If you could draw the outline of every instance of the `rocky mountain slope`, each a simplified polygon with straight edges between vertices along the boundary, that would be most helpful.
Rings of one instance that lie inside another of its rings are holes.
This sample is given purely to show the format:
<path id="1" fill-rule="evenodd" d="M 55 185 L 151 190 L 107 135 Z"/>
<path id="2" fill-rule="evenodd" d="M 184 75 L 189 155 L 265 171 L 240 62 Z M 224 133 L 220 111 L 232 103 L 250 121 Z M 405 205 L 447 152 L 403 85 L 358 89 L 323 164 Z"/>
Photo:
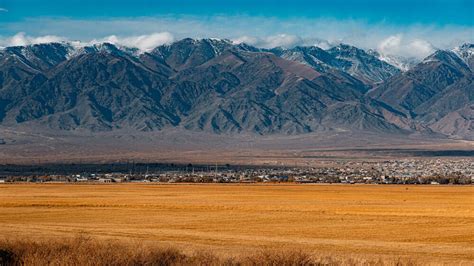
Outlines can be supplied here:
<path id="1" fill-rule="evenodd" d="M 318 47 L 297 47 L 290 49 L 283 49 L 279 48 L 271 49 L 270 51 L 281 57 L 292 61 L 296 61 L 307 65 L 318 71 L 327 71 L 333 69 L 343 71 L 353 76 L 366 84 L 371 85 L 379 83 L 400 72 L 397 68 L 379 59 L 375 56 L 361 49 L 349 45 L 341 44 L 328 50 L 324 50 Z"/>
<path id="2" fill-rule="evenodd" d="M 247 132 L 262 134 L 297 134 L 321 131 L 327 132 L 352 131 L 386 134 L 437 133 L 464 138 L 472 137 L 472 110 L 473 97 L 472 72 L 468 65 L 470 58 L 466 53 L 439 51 L 407 72 L 402 72 L 368 52 L 348 45 L 341 45 L 325 50 L 315 47 L 278 48 L 266 50 L 243 44 L 236 45 L 227 40 L 205 39 L 200 40 L 184 39 L 173 44 L 160 46 L 147 53 L 140 53 L 136 50 L 107 44 L 79 47 L 65 43 L 55 43 L 0 49 L 0 126 L 40 126 L 63 131 L 107 131 L 119 129 L 142 131 L 154 131 L 177 127 L 192 131 L 203 131 L 221 134 Z"/>
<path id="3" fill-rule="evenodd" d="M 474 70 L 474 44 L 471 44 L 467 43 L 453 49 L 453 52 L 457 54 L 470 68 L 473 72 Z"/>
<path id="4" fill-rule="evenodd" d="M 474 108 L 474 99 L 473 72 L 463 59 L 453 52 L 449 51 L 437 51 L 410 70 L 399 75 L 394 76 L 379 86 L 370 91 L 368 95 L 385 103 L 404 113 L 413 119 L 426 125 L 435 131 L 454 136 L 472 138 L 474 137 Z"/>

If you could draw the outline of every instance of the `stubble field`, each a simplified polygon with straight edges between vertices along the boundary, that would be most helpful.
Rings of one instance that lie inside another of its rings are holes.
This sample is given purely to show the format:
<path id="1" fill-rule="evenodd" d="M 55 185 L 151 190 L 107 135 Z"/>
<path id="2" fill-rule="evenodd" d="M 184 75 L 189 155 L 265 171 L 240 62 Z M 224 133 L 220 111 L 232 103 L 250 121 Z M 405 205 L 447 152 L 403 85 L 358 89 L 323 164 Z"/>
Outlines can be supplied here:
<path id="1" fill-rule="evenodd" d="M 303 250 L 319 256 L 367 258 L 406 258 L 420 263 L 473 265 L 474 261 L 474 186 L 468 186 L 297 185 L 279 185 L 159 184 L 113 184 L 109 185 L 87 184 L 0 184 L 0 236 L 7 240 L 24 239 L 39 241 L 84 235 L 99 239 L 113 239 L 126 242 L 158 244 L 176 247 L 185 252 L 192 252 L 196 250 L 210 250 L 219 256 L 239 256 L 261 250 Z"/>

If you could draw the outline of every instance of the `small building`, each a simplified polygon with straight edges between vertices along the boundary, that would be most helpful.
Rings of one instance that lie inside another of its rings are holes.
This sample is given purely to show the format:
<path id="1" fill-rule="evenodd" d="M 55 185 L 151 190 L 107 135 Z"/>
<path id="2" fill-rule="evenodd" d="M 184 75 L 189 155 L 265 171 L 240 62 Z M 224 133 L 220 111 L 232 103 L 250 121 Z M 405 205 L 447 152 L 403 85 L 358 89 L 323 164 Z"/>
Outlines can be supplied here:
<path id="1" fill-rule="evenodd" d="M 109 178 L 99 178 L 98 182 L 105 183 L 112 183 L 113 181 L 113 179 Z"/>

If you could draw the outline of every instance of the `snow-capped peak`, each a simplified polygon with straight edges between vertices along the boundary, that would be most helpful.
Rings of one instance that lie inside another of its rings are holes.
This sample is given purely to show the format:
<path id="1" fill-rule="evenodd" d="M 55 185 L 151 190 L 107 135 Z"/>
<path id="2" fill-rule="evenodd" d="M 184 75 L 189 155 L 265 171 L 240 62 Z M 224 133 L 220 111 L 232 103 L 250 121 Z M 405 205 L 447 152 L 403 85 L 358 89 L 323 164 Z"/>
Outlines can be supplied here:
<path id="1" fill-rule="evenodd" d="M 141 53 L 139 49 L 113 44 L 106 42 L 89 44 L 85 44 L 80 42 L 69 43 L 69 52 L 67 58 L 69 59 L 82 54 L 93 53 L 97 52 L 112 53 L 122 53 L 134 56 L 139 56 Z"/>
<path id="2" fill-rule="evenodd" d="M 469 62 L 473 60 L 474 60 L 474 44 L 467 43 L 460 46 L 454 48 L 452 51 L 459 57 L 467 64 L 469 65 L 470 64 Z"/>
<path id="3" fill-rule="evenodd" d="M 405 72 L 409 70 L 414 66 L 419 63 L 419 60 L 415 58 L 407 58 L 399 56 L 383 54 L 379 52 L 378 55 L 378 59 L 396 67 L 401 70 Z"/>

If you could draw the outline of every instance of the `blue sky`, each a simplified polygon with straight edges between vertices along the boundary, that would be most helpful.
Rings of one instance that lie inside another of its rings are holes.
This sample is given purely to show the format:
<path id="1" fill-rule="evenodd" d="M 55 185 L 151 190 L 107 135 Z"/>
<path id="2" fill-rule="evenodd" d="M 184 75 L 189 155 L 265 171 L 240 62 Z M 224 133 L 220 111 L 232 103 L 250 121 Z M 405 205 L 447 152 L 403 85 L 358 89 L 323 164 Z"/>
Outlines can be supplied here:
<path id="1" fill-rule="evenodd" d="M 46 1 L 30 0 L 0 0 L 0 6 L 8 10 L 8 14 L 2 14 L 1 21 L 15 21 L 35 17 L 65 17 L 85 19 L 96 18 L 109 18 L 143 16 L 172 15 L 212 16 L 217 15 L 237 15 L 266 16 L 282 18 L 301 17 L 311 18 L 328 17 L 339 19 L 361 19 L 373 22 L 385 21 L 397 24 L 407 25 L 412 23 L 445 24 L 456 24 L 474 26 L 473 14 L 474 10 L 473 0 L 312 0 L 294 0 L 290 1 L 276 0 L 261 0 L 257 1 L 251 0 L 226 1 L 220 0 L 167 0 L 163 1 L 139 0 L 128 1 L 112 0 L 50 0 Z"/>
<path id="2" fill-rule="evenodd" d="M 237 42 L 244 41 L 261 47 L 280 46 L 309 45 L 324 46 L 339 42 L 344 42 L 368 48 L 381 49 L 388 49 L 391 53 L 410 56 L 423 55 L 435 48 L 447 48 L 465 42 L 474 42 L 474 0 L 318 0 L 297 0 L 287 1 L 279 0 L 241 1 L 205 0 L 171 0 L 167 1 L 135 0 L 131 1 L 109 0 L 42 0 L 0 0 L 0 46 L 55 40 L 108 41 L 137 46 L 146 49 L 150 46 L 186 37 L 202 38 L 206 37 L 227 38 Z"/>

